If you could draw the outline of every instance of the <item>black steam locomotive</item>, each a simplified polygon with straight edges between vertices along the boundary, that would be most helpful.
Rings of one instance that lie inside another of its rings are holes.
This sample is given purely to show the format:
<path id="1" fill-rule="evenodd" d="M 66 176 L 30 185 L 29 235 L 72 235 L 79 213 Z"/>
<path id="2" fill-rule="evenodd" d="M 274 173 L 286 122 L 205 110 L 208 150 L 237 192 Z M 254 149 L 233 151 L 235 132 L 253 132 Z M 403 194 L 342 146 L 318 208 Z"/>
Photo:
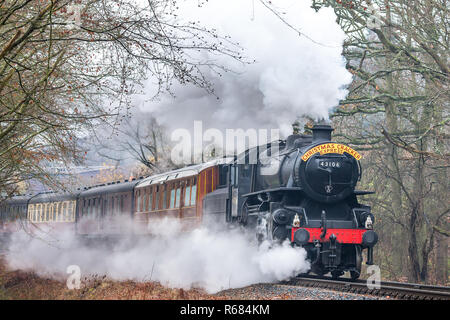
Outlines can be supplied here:
<path id="1" fill-rule="evenodd" d="M 205 195 L 203 202 L 203 213 L 209 216 L 224 215 L 228 223 L 238 223 L 254 229 L 259 240 L 282 241 L 289 240 L 291 244 L 301 246 L 306 249 L 314 273 L 321 275 L 331 272 L 332 277 L 338 277 L 348 270 L 353 280 L 360 276 L 362 261 L 362 250 L 367 248 L 367 264 L 373 264 L 373 248 L 379 238 L 373 230 L 374 217 L 369 206 L 362 205 L 357 201 L 357 196 L 371 193 L 366 191 L 358 191 L 354 189 L 361 177 L 360 154 L 346 145 L 331 142 L 331 133 L 333 129 L 328 125 L 315 125 L 312 129 L 313 135 L 291 135 L 286 140 L 251 149 L 238 156 L 231 165 L 220 167 L 230 172 L 220 174 L 228 176 L 227 187 L 218 189 Z"/>

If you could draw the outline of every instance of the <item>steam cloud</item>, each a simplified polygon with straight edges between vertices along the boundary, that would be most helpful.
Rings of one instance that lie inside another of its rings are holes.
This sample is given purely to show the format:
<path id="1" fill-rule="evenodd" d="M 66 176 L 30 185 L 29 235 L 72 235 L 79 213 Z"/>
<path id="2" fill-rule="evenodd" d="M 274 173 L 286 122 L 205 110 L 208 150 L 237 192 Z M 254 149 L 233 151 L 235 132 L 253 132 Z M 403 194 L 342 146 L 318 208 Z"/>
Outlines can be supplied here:
<path id="1" fill-rule="evenodd" d="M 150 78 L 145 84 L 146 95 L 135 97 L 135 103 L 141 110 L 149 112 L 169 129 L 183 128 L 192 129 L 194 120 L 202 120 L 204 129 L 211 127 L 220 129 L 233 128 L 280 128 L 284 135 L 291 133 L 291 125 L 297 117 L 306 115 L 316 118 L 327 118 L 330 109 L 347 95 L 346 86 L 351 82 L 351 74 L 346 70 L 341 45 L 346 36 L 337 24 L 332 9 L 323 9 L 318 13 L 311 9 L 309 1 L 271 1 L 287 10 L 283 17 L 315 41 L 310 40 L 290 29 L 257 1 L 243 0 L 212 0 L 199 9 L 195 0 L 183 3 L 181 9 L 184 19 L 200 21 L 201 25 L 217 29 L 220 34 L 229 35 L 243 46 L 247 57 L 257 61 L 247 66 L 223 57 L 209 57 L 218 63 L 238 72 L 226 73 L 220 78 L 216 73 L 205 71 L 207 78 L 214 84 L 215 92 L 219 99 L 194 86 L 174 84 L 173 91 L 177 97 L 163 96 L 157 101 L 150 100 L 157 89 Z M 83 276 L 91 274 L 104 274 L 111 278 L 119 280 L 132 279 L 138 281 L 155 280 L 172 287 L 188 288 L 192 286 L 200 286 L 211 292 L 261 282 L 269 282 L 283 279 L 308 270 L 309 266 L 304 249 L 290 247 L 287 243 L 270 249 L 267 244 L 260 247 L 249 241 L 247 236 L 239 230 L 213 231 L 203 226 L 191 232 L 181 232 L 178 226 L 169 221 L 157 226 L 159 236 L 151 240 L 143 239 L 133 242 L 120 243 L 111 250 L 82 245 L 71 233 L 59 233 L 57 242 L 47 239 L 50 243 L 37 238 L 32 238 L 23 231 L 14 234 L 6 258 L 9 267 L 32 270 L 41 275 L 66 278 L 66 268 L 70 265 L 79 265 Z"/>
<path id="2" fill-rule="evenodd" d="M 347 95 L 346 87 L 351 81 L 351 74 L 345 69 L 345 61 L 341 54 L 345 35 L 335 21 L 335 15 L 330 7 L 317 12 L 310 8 L 310 1 L 271 1 L 281 11 L 287 11 L 282 17 L 308 37 L 300 35 L 288 27 L 258 1 L 242 0 L 212 0 L 199 9 L 196 1 L 185 2 L 181 4 L 180 14 L 185 20 L 200 21 L 201 25 L 217 29 L 220 34 L 229 35 L 244 48 L 244 55 L 250 59 L 255 59 L 256 63 L 245 65 L 224 57 L 212 56 L 208 58 L 233 70 L 238 73 L 225 73 L 222 77 L 205 69 L 205 75 L 214 85 L 215 91 L 219 99 L 191 85 L 174 84 L 173 91 L 177 97 L 163 96 L 157 101 L 149 101 L 156 90 L 150 78 L 146 83 L 145 90 L 149 95 L 136 97 L 135 104 L 145 111 L 152 112 L 159 122 L 171 129 L 180 128 L 192 129 L 194 120 L 203 120 L 205 129 L 211 127 L 223 130 L 227 128 L 260 129 L 280 128 L 282 134 L 286 135 L 292 132 L 291 124 L 299 117 L 307 115 L 316 118 L 328 118 L 329 110 Z"/>
<path id="3" fill-rule="evenodd" d="M 151 239 L 146 237 L 136 240 L 124 239 L 112 248 L 106 249 L 102 246 L 83 245 L 77 240 L 72 232 L 53 232 L 32 237 L 23 230 L 14 234 L 6 258 L 7 265 L 13 269 L 31 270 L 42 276 L 55 278 L 61 280 L 67 279 L 66 268 L 71 265 L 80 266 L 82 278 L 91 275 L 104 275 L 114 280 L 157 281 L 167 286 L 182 288 L 200 287 L 211 293 L 224 289 L 240 287 L 255 283 L 276 281 L 286 279 L 308 270 L 310 265 L 306 258 L 306 251 L 302 248 L 293 248 L 287 243 L 270 248 L 266 242 L 259 247 L 254 243 L 249 242 L 249 238 L 240 229 L 230 230 L 221 230 L 201 227 L 188 232 L 182 230 L 177 220 L 165 220 L 148 226 L 157 236 Z M 128 221 L 121 225 L 132 225 Z"/>

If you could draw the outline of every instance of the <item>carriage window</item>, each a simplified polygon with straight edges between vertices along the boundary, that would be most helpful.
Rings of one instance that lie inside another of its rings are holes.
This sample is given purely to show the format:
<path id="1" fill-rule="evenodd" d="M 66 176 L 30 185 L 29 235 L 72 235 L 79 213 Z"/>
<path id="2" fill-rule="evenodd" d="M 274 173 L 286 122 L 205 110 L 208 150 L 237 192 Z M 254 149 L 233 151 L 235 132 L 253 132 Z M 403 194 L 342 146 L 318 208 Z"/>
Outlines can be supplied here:
<path id="1" fill-rule="evenodd" d="M 75 221 L 76 209 L 76 201 L 72 201 L 72 206 L 71 217 L 71 221 Z"/>
<path id="2" fill-rule="evenodd" d="M 70 209 L 69 210 L 69 214 L 68 219 L 69 221 L 73 221 L 74 220 L 75 210 L 75 201 L 69 201 L 68 205 Z"/>
<path id="3" fill-rule="evenodd" d="M 197 186 L 198 185 L 193 185 L 192 187 L 191 198 L 191 205 L 195 205 L 196 203 Z"/>
<path id="4" fill-rule="evenodd" d="M 52 221 L 53 209 L 53 203 L 48 203 L 47 206 L 47 221 Z"/>
<path id="5" fill-rule="evenodd" d="M 101 208 L 102 201 L 100 197 L 97 200 L 97 214 L 100 218 L 102 214 L 102 206 Z"/>
<path id="6" fill-rule="evenodd" d="M 159 186 L 156 186 L 155 199 L 155 210 L 158 210 L 159 208 L 159 203 L 160 199 L 159 194 Z"/>
<path id="7" fill-rule="evenodd" d="M 86 201 L 87 200 L 83 199 L 82 214 L 83 216 L 87 214 L 86 211 Z"/>
<path id="8" fill-rule="evenodd" d="M 64 211 L 62 215 L 62 220 L 63 222 L 67 222 L 69 218 L 70 210 L 70 202 L 68 201 L 64 201 L 63 203 L 64 207 Z"/>
<path id="9" fill-rule="evenodd" d="M 95 202 L 95 217 L 97 218 L 101 216 L 101 210 L 100 203 L 101 205 L 100 198 L 97 198 Z"/>
<path id="10" fill-rule="evenodd" d="M 172 189 L 170 195 L 170 203 L 169 208 L 174 208 L 175 206 L 175 189 Z"/>
<path id="11" fill-rule="evenodd" d="M 111 196 L 109 201 L 111 202 L 111 211 L 109 213 L 110 215 L 114 215 L 114 209 L 115 207 L 114 198 L 115 197 Z"/>
<path id="12" fill-rule="evenodd" d="M 175 207 L 178 208 L 180 207 L 180 199 L 181 189 L 179 186 L 176 190 L 176 198 Z"/>
<path id="13" fill-rule="evenodd" d="M 67 205 L 67 201 L 66 203 L 65 201 L 61 203 L 62 208 L 61 209 L 60 221 L 64 222 L 66 220 L 67 208 L 68 210 Z"/>
<path id="14" fill-rule="evenodd" d="M 185 195 L 184 205 L 187 206 L 191 205 L 190 204 L 190 196 L 191 186 L 188 184 L 186 184 Z"/>
<path id="15" fill-rule="evenodd" d="M 63 210 L 64 202 L 59 202 L 58 208 L 58 212 L 56 221 L 62 221 L 63 219 Z"/>
<path id="16" fill-rule="evenodd" d="M 140 212 L 140 190 L 137 191 L 136 200 L 136 212 Z"/>
<path id="17" fill-rule="evenodd" d="M 148 195 L 149 197 L 148 192 L 149 192 L 148 188 L 145 188 L 144 191 L 144 196 L 143 207 L 143 211 L 146 212 L 148 211 Z"/>
<path id="18" fill-rule="evenodd" d="M 40 204 L 40 208 L 39 213 L 38 221 L 41 222 L 43 221 L 43 211 L 44 209 L 43 204 Z"/>
<path id="19" fill-rule="evenodd" d="M 58 221 L 58 216 L 60 203 L 58 202 L 56 202 L 54 208 L 54 215 L 53 217 L 54 221 Z"/>
<path id="20" fill-rule="evenodd" d="M 48 221 L 53 221 L 54 209 L 54 204 L 52 203 L 49 204 Z"/>
<path id="21" fill-rule="evenodd" d="M 39 207 L 38 203 L 37 205 L 36 203 L 35 208 L 33 212 L 33 216 L 32 218 L 33 222 L 37 222 L 38 218 L 37 219 Z"/>
<path id="22" fill-rule="evenodd" d="M 139 206 L 140 190 L 137 191 L 136 200 L 136 212 L 139 212 L 140 210 Z"/>
<path id="23" fill-rule="evenodd" d="M 66 211 L 64 219 L 65 222 L 68 222 L 70 220 L 71 212 L 71 202 L 67 201 L 66 204 Z"/>
<path id="24" fill-rule="evenodd" d="M 67 208 L 67 204 L 66 202 L 62 202 L 62 207 L 60 221 L 64 221 L 66 216 Z"/>
<path id="25" fill-rule="evenodd" d="M 64 203 L 60 202 L 58 204 L 57 216 L 56 221 L 61 221 L 62 219 L 62 208 L 63 204 Z"/>
<path id="26" fill-rule="evenodd" d="M 150 188 L 149 191 L 149 198 L 148 211 L 152 211 L 153 207 L 153 188 Z"/>
<path id="27" fill-rule="evenodd" d="M 68 208 L 68 204 L 65 200 L 63 203 L 62 201 L 62 208 L 61 221 L 66 221 L 67 214 Z M 92 214 L 92 211 L 91 212 Z"/>
<path id="28" fill-rule="evenodd" d="M 35 205 L 29 205 L 28 210 L 28 220 L 32 221 L 33 220 L 34 206 Z M 0 216 L 1 218 L 1 215 L 4 213 L 1 213 Z"/>
<path id="29" fill-rule="evenodd" d="M 144 212 L 145 211 L 144 208 L 144 203 L 146 194 L 146 190 L 142 190 L 140 198 L 140 212 Z"/>
<path id="30" fill-rule="evenodd" d="M 41 221 L 45 221 L 43 222 L 47 221 L 48 211 L 48 205 L 49 204 L 45 203 L 43 205 L 43 220 Z"/>
<path id="31" fill-rule="evenodd" d="M 162 209 L 166 209 L 167 207 L 167 190 L 166 186 L 163 186 L 163 192 L 162 190 L 163 194 L 162 205 Z"/>

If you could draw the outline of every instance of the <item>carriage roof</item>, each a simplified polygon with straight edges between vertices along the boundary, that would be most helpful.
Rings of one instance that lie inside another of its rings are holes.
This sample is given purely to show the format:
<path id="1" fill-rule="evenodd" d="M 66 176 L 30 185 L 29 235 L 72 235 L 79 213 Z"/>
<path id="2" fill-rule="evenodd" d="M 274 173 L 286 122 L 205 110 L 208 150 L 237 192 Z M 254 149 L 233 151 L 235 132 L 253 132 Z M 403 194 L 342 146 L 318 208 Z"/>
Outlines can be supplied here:
<path id="1" fill-rule="evenodd" d="M 18 196 L 15 196 L 5 201 L 4 204 L 8 206 L 13 206 L 26 205 L 28 201 L 32 196 L 30 195 L 22 195 Z"/>
<path id="2" fill-rule="evenodd" d="M 117 193 L 132 191 L 135 185 L 140 181 L 142 180 L 135 180 L 131 181 L 127 181 L 119 183 L 114 183 L 92 187 L 89 189 L 85 190 L 80 193 L 80 197 L 88 197 L 105 194 L 110 193 L 112 194 Z"/>
<path id="3" fill-rule="evenodd" d="M 170 171 L 165 173 L 150 176 L 140 181 L 136 187 L 137 188 L 147 187 L 147 186 L 161 183 L 172 180 L 193 176 L 198 174 L 202 171 L 208 168 L 222 164 L 226 164 L 232 162 L 233 158 L 229 157 L 225 158 L 217 159 L 204 163 Z"/>
<path id="4" fill-rule="evenodd" d="M 76 200 L 78 193 L 62 192 L 44 192 L 38 194 L 30 199 L 29 204 L 45 202 L 59 202 L 63 201 Z"/>

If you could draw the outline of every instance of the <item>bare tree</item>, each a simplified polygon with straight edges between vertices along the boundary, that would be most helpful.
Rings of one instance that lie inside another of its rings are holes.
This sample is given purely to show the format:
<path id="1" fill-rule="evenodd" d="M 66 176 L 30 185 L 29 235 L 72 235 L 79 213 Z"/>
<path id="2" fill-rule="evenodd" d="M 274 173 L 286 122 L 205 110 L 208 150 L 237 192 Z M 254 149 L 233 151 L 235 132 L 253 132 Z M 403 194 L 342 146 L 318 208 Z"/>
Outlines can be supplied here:
<path id="1" fill-rule="evenodd" d="M 148 114 L 135 110 L 133 117 L 125 119 L 120 126 L 116 127 L 116 134 L 108 139 L 104 139 L 105 134 L 95 138 L 90 145 L 95 146 L 94 151 L 101 157 L 119 165 L 132 161 L 134 166 L 136 161 L 143 166 L 147 168 L 147 170 L 140 169 L 139 171 L 147 174 L 158 173 L 172 169 L 176 167 L 172 162 L 170 158 L 170 151 L 171 143 L 167 136 L 165 127 L 159 124 L 155 118 Z"/>
<path id="2" fill-rule="evenodd" d="M 436 247 L 436 234 L 440 235 L 440 250 L 446 251 L 448 240 L 441 237 L 448 237 L 448 203 L 439 199 L 448 198 L 449 136 L 449 47 L 448 4 L 446 0 L 409 1 L 403 0 L 356 1 L 312 0 L 313 6 L 317 11 L 324 7 L 332 7 L 337 17 L 337 21 L 349 37 L 344 44 L 343 54 L 347 59 L 347 68 L 354 76 L 349 95 L 340 104 L 333 116 L 335 123 L 340 125 L 339 134 L 343 140 L 367 150 L 369 168 L 365 183 L 379 190 L 379 195 L 372 199 L 375 208 L 380 209 L 381 226 L 385 227 L 382 233 L 394 248 L 391 261 L 386 261 L 386 265 L 392 263 L 400 268 L 399 273 L 407 272 L 411 281 L 428 280 L 431 254 Z"/>
<path id="3" fill-rule="evenodd" d="M 180 23 L 177 17 L 177 1 L 151 0 L 142 3 L 130 0 L 2 0 L 0 5 L 0 189 L 3 195 L 13 193 L 18 182 L 34 178 L 50 181 L 51 176 L 46 168 L 47 164 L 54 162 L 68 163 L 82 161 L 84 154 L 77 147 L 77 139 L 89 134 L 90 130 L 106 122 L 114 126 L 124 119 L 130 106 L 129 95 L 138 91 L 141 80 L 150 77 L 157 84 L 158 90 L 155 95 L 161 91 L 168 90 L 173 82 L 192 83 L 212 93 L 213 89 L 201 72 L 207 68 L 219 73 L 227 70 L 204 56 L 202 52 L 224 55 L 240 60 L 240 48 L 231 42 L 228 37 L 222 37 L 213 30 L 206 29 L 194 22 Z"/>

